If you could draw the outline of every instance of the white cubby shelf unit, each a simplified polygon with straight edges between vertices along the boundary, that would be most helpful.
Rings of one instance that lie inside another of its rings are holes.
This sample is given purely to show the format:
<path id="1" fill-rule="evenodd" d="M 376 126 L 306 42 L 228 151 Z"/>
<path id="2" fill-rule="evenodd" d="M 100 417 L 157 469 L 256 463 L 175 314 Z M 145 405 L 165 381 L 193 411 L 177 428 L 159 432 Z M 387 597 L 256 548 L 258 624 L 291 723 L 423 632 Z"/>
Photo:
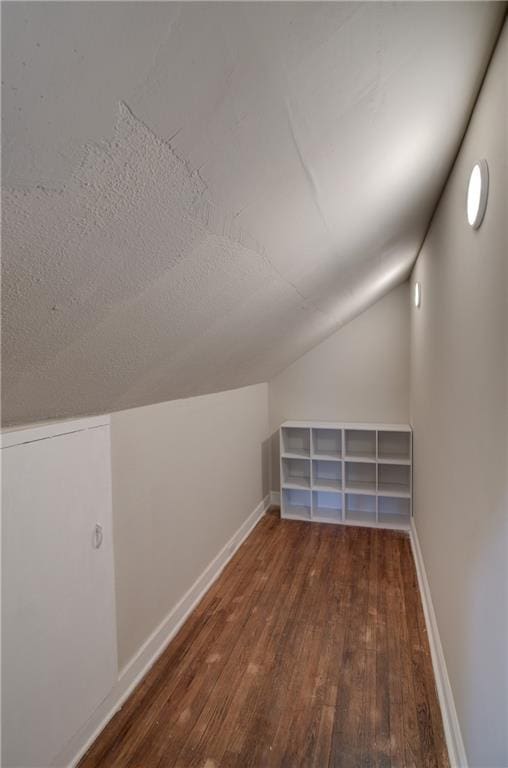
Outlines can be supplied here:
<path id="1" fill-rule="evenodd" d="M 281 517 L 287 519 L 401 529 L 409 529 L 412 510 L 412 433 L 409 425 L 312 422 L 288 421 L 280 427 Z"/>

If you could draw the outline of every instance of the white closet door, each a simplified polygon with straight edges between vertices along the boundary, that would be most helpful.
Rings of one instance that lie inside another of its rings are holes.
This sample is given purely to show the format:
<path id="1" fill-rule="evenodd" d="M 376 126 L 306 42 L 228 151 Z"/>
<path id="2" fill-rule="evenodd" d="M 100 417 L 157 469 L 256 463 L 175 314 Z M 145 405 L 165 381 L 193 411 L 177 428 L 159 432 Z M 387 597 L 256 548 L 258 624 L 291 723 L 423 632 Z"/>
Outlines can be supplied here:
<path id="1" fill-rule="evenodd" d="M 116 633 L 112 537 L 110 427 L 106 425 L 2 448 L 3 551 L 2 620 L 2 765 L 6 768 L 48 767 L 68 740 L 87 720 L 117 679 Z M 102 526 L 102 544 L 94 535 L 96 523 Z"/>

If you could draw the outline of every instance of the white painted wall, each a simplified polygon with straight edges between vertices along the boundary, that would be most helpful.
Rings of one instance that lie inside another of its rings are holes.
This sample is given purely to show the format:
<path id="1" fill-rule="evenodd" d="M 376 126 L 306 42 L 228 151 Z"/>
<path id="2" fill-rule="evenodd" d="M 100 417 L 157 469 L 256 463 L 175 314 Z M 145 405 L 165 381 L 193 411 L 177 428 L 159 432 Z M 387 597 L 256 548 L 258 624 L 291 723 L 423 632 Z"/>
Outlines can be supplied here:
<path id="1" fill-rule="evenodd" d="M 282 371 L 269 382 L 270 426 L 272 437 L 271 490 L 279 490 L 279 454 L 277 428 L 287 419 L 400 423 L 407 423 L 409 419 L 409 306 L 408 283 L 395 289 L 369 309 Z"/>
<path id="2" fill-rule="evenodd" d="M 268 386 L 259 385 L 117 413 L 111 419 L 111 448 L 108 417 L 32 426 L 2 434 L 3 569 L 2 616 L 3 624 L 2 687 L 3 764 L 8 768 L 42 768 L 74 764 L 158 655 L 200 595 L 206 590 L 264 509 L 268 491 Z M 100 550 L 91 547 L 95 522 L 104 524 L 104 542 Z"/>
<path id="3" fill-rule="evenodd" d="M 124 667 L 152 632 L 166 616 L 268 492 L 268 405 L 267 384 L 261 384 L 236 390 L 130 410 L 115 414 L 111 417 L 112 441 L 113 505 L 119 662 Z"/>
<path id="4" fill-rule="evenodd" d="M 508 250 L 507 109 L 508 29 L 506 25 L 486 78 L 466 136 L 413 273 L 411 282 L 420 281 L 422 286 L 422 308 L 411 310 L 411 418 L 414 430 L 414 501 L 415 519 L 469 766 L 498 768 L 508 765 L 508 314 Z M 467 183 L 473 163 L 486 157 L 490 170 L 489 203 L 481 229 L 474 231 L 467 224 L 465 206 Z"/>
<path id="5" fill-rule="evenodd" d="M 53 764 L 53 760 L 111 689 L 117 678 L 117 651 L 114 596 L 109 418 L 102 418 L 27 429 L 2 435 L 2 734 L 2 765 L 6 768 L 39 768 Z M 103 526 L 103 540 L 100 548 L 93 548 L 93 535 L 96 522 Z"/>

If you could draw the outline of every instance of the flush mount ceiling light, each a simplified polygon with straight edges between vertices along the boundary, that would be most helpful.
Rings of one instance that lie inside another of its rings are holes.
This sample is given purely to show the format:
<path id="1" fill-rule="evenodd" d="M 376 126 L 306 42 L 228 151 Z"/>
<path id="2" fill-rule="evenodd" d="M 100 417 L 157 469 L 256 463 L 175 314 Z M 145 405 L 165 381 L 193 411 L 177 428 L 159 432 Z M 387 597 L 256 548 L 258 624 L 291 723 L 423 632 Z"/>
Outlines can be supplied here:
<path id="1" fill-rule="evenodd" d="M 416 282 L 414 288 L 414 304 L 416 308 L 419 308 L 421 303 L 421 284 L 418 282 Z"/>
<path id="2" fill-rule="evenodd" d="M 473 166 L 469 181 L 467 195 L 467 216 L 468 222 L 473 229 L 477 229 L 481 224 L 485 213 L 487 202 L 489 179 L 488 165 L 486 160 L 482 159 Z"/>

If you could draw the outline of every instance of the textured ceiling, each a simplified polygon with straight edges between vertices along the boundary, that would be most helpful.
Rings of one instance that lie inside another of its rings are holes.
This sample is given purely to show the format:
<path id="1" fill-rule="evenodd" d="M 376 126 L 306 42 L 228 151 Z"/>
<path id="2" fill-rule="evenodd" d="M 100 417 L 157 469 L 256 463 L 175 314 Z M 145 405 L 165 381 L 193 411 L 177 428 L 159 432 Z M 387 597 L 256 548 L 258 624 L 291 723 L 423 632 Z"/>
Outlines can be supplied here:
<path id="1" fill-rule="evenodd" d="M 10 424 L 113 410 L 265 381 L 407 277 L 456 151 L 504 14 L 501 3 L 184 3 L 108 2 L 52 3 L 2 3 L 3 152 L 2 377 L 3 423 Z"/>

